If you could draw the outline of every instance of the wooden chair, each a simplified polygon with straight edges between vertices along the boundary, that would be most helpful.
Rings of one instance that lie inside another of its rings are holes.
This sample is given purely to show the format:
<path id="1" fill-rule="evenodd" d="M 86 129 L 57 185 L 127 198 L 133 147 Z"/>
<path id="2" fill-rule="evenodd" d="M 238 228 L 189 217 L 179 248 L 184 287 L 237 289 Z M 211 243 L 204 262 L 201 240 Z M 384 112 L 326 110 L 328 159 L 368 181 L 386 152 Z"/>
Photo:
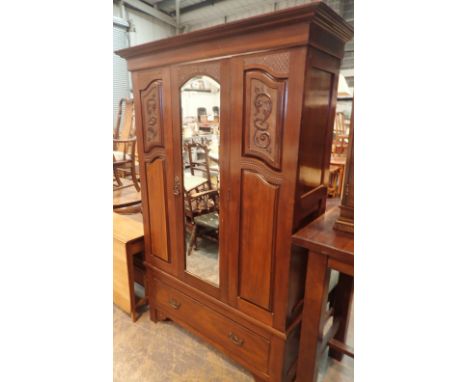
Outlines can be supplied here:
<path id="1" fill-rule="evenodd" d="M 220 111 L 218 106 L 213 106 L 212 108 L 214 119 L 215 122 L 219 122 L 219 119 Z"/>
<path id="2" fill-rule="evenodd" d="M 189 168 L 192 175 L 198 175 L 200 172 L 205 179 L 206 177 L 208 188 L 209 190 L 213 189 L 212 175 L 210 166 L 209 149 L 206 144 L 193 142 L 184 144 L 185 151 L 187 152 L 188 159 L 188 163 L 185 165 Z"/>
<path id="3" fill-rule="evenodd" d="M 188 255 L 191 255 L 193 248 L 197 249 L 197 238 L 202 235 L 213 240 L 218 240 L 219 222 L 219 194 L 218 190 L 208 190 L 195 193 L 186 196 L 185 200 L 187 224 L 191 231 L 189 243 Z"/>
<path id="4" fill-rule="evenodd" d="M 348 142 L 348 135 L 346 131 L 346 124 L 344 115 L 342 112 L 338 112 L 335 117 L 335 121 L 333 137 L 332 152 L 334 154 L 342 154 L 346 153 Z"/>
<path id="5" fill-rule="evenodd" d="M 203 116 L 207 117 L 207 111 L 205 107 L 199 107 L 198 109 L 197 107 L 197 112 L 198 122 L 202 122 Z"/>
<path id="6" fill-rule="evenodd" d="M 138 191 L 131 187 L 121 187 L 113 191 L 113 212 L 121 214 L 129 215 L 137 213 L 142 213 L 141 198 L 141 192 Z M 130 183 L 130 181 L 126 179 L 121 179 L 126 183 Z"/>
<path id="7" fill-rule="evenodd" d="M 136 148 L 132 154 L 131 148 L 126 141 L 135 137 L 135 110 L 133 100 L 125 98 L 122 98 L 119 103 L 119 108 L 117 114 L 117 120 L 114 129 L 114 149 L 113 154 L 116 161 L 124 161 L 131 155 L 135 162 L 131 165 L 120 165 L 117 171 L 120 177 L 125 177 L 129 176 L 133 179 L 135 174 L 138 175 L 138 156 Z M 138 190 L 140 185 L 136 184 Z M 132 168 L 134 165 L 135 169 Z"/>
<path id="8" fill-rule="evenodd" d="M 134 121 L 134 103 L 132 99 L 120 99 L 116 124 L 114 131 L 114 136 L 113 143 L 114 149 L 113 153 L 114 171 L 114 177 L 117 184 L 113 187 L 124 187 L 120 178 L 123 177 L 130 176 L 137 191 L 140 190 L 138 179 L 137 162 L 138 164 L 137 156 Z"/>
<path id="9" fill-rule="evenodd" d="M 339 196 L 339 192 L 340 186 L 339 182 L 340 180 L 340 167 L 338 166 L 330 165 L 329 176 L 328 192 L 328 196 L 333 198 Z"/>
<path id="10" fill-rule="evenodd" d="M 137 191 L 141 191 L 140 190 L 139 182 L 137 176 L 135 155 L 136 151 L 136 137 L 129 139 L 114 139 L 114 144 L 123 145 L 122 155 L 117 158 L 114 151 L 113 158 L 113 171 L 116 184 L 114 184 L 114 190 L 119 188 L 126 187 L 123 183 L 120 177 L 119 170 L 129 171 L 130 173 L 133 184 Z"/>
<path id="11" fill-rule="evenodd" d="M 129 99 L 122 98 L 119 103 L 116 125 L 114 129 L 113 139 L 129 139 L 135 135 L 134 116 L 134 104 L 133 100 Z M 120 152 L 124 149 L 123 144 L 114 144 L 114 151 L 120 151 Z M 119 154 L 116 155 L 119 157 Z"/>

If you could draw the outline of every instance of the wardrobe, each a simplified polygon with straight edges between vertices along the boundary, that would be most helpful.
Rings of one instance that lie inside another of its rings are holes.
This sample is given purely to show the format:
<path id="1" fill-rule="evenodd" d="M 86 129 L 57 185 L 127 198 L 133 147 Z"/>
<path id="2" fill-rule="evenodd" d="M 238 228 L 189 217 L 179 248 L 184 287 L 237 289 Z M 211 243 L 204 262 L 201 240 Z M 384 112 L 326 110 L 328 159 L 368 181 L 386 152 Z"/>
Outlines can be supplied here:
<path id="1" fill-rule="evenodd" d="M 144 223 L 146 276 L 151 318 L 154 322 L 170 319 L 203 339 L 249 370 L 258 381 L 289 381 L 294 379 L 300 334 L 307 256 L 291 245 L 291 234 L 323 213 L 326 205 L 328 174 L 339 70 L 345 43 L 352 38 L 352 28 L 324 3 L 314 2 L 308 4 L 184 34 L 118 51 L 118 55 L 126 59 L 132 76 Z"/>

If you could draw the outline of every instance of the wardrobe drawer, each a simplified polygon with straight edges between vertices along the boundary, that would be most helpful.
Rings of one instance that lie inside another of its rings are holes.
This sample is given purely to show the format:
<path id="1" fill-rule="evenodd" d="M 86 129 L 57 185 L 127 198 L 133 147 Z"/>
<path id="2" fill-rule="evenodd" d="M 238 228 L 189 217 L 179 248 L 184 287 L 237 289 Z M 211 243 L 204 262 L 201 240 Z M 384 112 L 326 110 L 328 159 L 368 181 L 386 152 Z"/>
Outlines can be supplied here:
<path id="1" fill-rule="evenodd" d="M 204 336 L 218 344 L 225 350 L 261 371 L 267 373 L 270 346 L 270 342 L 263 337 L 256 334 L 250 330 L 221 315 L 197 301 L 157 280 L 153 279 L 154 287 L 153 297 L 157 306 L 164 310 L 169 315 L 181 320 Z"/>

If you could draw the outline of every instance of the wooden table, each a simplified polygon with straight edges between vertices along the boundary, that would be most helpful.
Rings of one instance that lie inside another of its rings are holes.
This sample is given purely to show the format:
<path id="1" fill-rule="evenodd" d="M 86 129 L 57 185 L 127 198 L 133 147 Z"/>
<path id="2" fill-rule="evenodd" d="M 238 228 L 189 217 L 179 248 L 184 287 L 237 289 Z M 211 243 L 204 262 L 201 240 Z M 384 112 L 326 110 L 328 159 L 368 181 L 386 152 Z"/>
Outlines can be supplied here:
<path id="1" fill-rule="evenodd" d="M 113 302 L 123 310 L 131 315 L 133 321 L 137 320 L 137 308 L 147 302 L 145 298 L 139 299 L 135 296 L 134 285 L 135 280 L 141 282 L 142 277 L 137 277 L 136 271 L 134 267 L 134 256 L 144 251 L 144 232 L 141 214 L 129 215 L 121 215 L 113 212 Z"/>
<path id="2" fill-rule="evenodd" d="M 348 327 L 349 313 L 353 293 L 354 275 L 354 235 L 334 230 L 333 226 L 339 214 L 339 199 L 329 201 L 325 214 L 294 234 L 292 240 L 293 244 L 308 249 L 307 271 L 299 355 L 297 371 L 297 381 L 304 382 L 315 382 L 317 379 L 320 356 L 328 344 L 330 348 L 330 356 L 340 361 L 344 354 L 354 357 L 354 350 L 344 343 Z M 327 318 L 326 311 L 330 273 L 331 269 L 339 271 L 340 277 L 334 293 L 333 306 L 333 325 L 327 334 L 323 336 L 323 330 Z"/>

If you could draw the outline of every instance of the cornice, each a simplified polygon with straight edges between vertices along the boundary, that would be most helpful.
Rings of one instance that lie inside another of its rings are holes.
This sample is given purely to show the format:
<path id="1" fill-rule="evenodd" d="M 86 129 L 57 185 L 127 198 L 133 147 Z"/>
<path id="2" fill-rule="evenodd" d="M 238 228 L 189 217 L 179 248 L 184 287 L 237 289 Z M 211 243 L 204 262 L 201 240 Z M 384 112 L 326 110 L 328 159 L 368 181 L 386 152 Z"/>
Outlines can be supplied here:
<path id="1" fill-rule="evenodd" d="M 341 17 L 323 2 L 319 1 L 315 1 L 301 6 L 293 7 L 248 18 L 172 37 L 116 51 L 116 54 L 126 59 L 142 56 L 149 54 L 178 48 L 203 42 L 215 41 L 219 39 L 238 35 L 242 35 L 254 32 L 297 23 L 304 23 L 315 24 L 337 37 L 345 42 L 351 39 L 353 35 L 353 28 Z"/>

